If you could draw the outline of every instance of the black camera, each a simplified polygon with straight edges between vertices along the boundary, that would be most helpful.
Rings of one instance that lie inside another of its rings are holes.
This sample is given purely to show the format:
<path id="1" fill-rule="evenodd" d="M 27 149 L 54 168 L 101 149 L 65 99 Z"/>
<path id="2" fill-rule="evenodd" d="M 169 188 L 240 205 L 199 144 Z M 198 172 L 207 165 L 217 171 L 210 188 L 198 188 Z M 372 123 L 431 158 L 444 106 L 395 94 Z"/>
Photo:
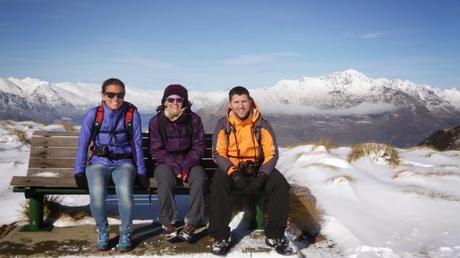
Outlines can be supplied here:
<path id="1" fill-rule="evenodd" d="M 247 176 L 255 175 L 258 169 L 259 168 L 257 163 L 252 161 L 246 161 L 238 164 L 238 171 Z"/>
<path id="2" fill-rule="evenodd" d="M 100 146 L 96 146 L 94 152 L 95 155 L 103 157 L 108 157 L 109 155 L 109 149 L 107 145 L 102 145 Z"/>

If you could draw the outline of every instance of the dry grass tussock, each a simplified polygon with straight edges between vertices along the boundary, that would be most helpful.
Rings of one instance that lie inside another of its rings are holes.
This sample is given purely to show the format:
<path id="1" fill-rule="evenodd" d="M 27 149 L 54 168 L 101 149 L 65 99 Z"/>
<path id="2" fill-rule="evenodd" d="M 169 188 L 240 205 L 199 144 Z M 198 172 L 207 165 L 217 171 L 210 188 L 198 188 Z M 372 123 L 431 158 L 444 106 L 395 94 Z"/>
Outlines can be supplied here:
<path id="1" fill-rule="evenodd" d="M 451 172 L 447 171 L 446 172 L 438 171 L 417 172 L 414 172 L 406 170 L 401 170 L 403 171 L 398 171 L 394 174 L 392 178 L 394 179 L 404 177 L 408 175 L 408 173 L 410 173 L 417 176 L 432 177 L 460 177 L 460 174 L 458 173 Z"/>
<path id="2" fill-rule="evenodd" d="M 18 139 L 18 140 L 22 142 L 22 143 L 29 144 L 31 143 L 31 139 L 29 138 L 28 137 L 26 132 L 16 128 L 12 129 L 10 129 L 9 132 L 11 135 L 15 135 Z"/>
<path id="3" fill-rule="evenodd" d="M 353 183 L 354 181 L 354 180 L 351 176 L 347 175 L 341 175 L 339 176 L 335 176 L 328 179 L 326 181 L 327 184 L 333 184 L 331 183 L 337 182 L 341 184 L 348 183 Z"/>
<path id="4" fill-rule="evenodd" d="M 430 150 L 438 152 L 440 151 L 442 150 L 440 150 L 435 147 L 431 145 L 417 145 L 419 146 L 414 146 L 408 149 L 411 150 Z"/>
<path id="5" fill-rule="evenodd" d="M 0 227 L 0 240 L 7 236 L 17 225 L 17 222 L 14 222 L 10 224 L 5 224 L 1 226 Z"/>
<path id="6" fill-rule="evenodd" d="M 290 191 L 289 200 L 289 223 L 293 224 L 302 231 L 303 235 L 312 238 L 319 234 L 320 230 L 320 225 L 322 212 L 317 208 L 316 203 L 316 199 L 311 193 L 309 189 L 305 187 L 296 186 L 292 186 Z"/>
<path id="7" fill-rule="evenodd" d="M 60 120 L 55 120 L 53 123 L 55 124 L 62 125 L 65 131 L 75 131 L 74 126 L 71 120 L 65 119 L 58 119 Z"/>
<path id="8" fill-rule="evenodd" d="M 292 186 L 289 195 L 289 225 L 295 225 L 296 228 L 301 231 L 301 235 L 310 239 L 314 239 L 320 233 L 320 225 L 322 212 L 316 207 L 316 200 L 307 187 Z M 245 209 L 250 205 L 251 199 L 251 195 L 232 195 L 232 215 L 234 215 L 238 212 Z M 265 216 L 265 223 L 268 219 L 266 211 L 264 212 Z M 206 205 L 208 210 L 210 205 Z M 209 198 L 206 203 L 209 204 Z"/>
<path id="9" fill-rule="evenodd" d="M 333 148 L 335 147 L 331 139 L 327 138 L 323 139 L 322 139 L 315 141 L 308 141 L 296 144 L 289 144 L 288 143 L 287 148 L 293 148 L 298 146 L 307 145 L 312 145 L 315 147 L 323 146 L 328 151 Z"/>
<path id="10" fill-rule="evenodd" d="M 335 171 L 338 170 L 338 167 L 328 164 L 320 163 L 310 163 L 312 164 L 307 164 L 303 167 L 305 168 L 309 168 L 313 167 L 322 168 L 329 170 Z"/>
<path id="11" fill-rule="evenodd" d="M 69 206 L 61 205 L 62 199 L 58 196 L 45 196 L 44 205 L 44 220 L 45 224 L 51 224 L 58 219 L 67 217 L 73 219 L 71 220 L 77 221 L 82 219 L 88 216 L 91 216 L 90 212 L 89 205 L 83 206 Z M 21 222 L 28 222 L 29 207 L 29 203 L 28 201 L 22 205 L 22 217 Z"/>
<path id="12" fill-rule="evenodd" d="M 409 189 L 406 189 L 405 192 L 409 193 L 413 193 L 422 197 L 426 197 L 432 199 L 439 199 L 443 200 L 459 202 L 460 200 L 453 196 L 445 194 L 445 193 L 431 191 L 426 189 L 413 187 Z"/>
<path id="13" fill-rule="evenodd" d="M 347 159 L 350 163 L 364 156 L 368 156 L 374 159 L 381 159 L 385 160 L 388 164 L 393 165 L 399 165 L 400 161 L 398 152 L 393 146 L 385 144 L 375 143 L 366 143 L 362 144 L 357 144 L 353 146 L 351 151 L 349 154 Z"/>

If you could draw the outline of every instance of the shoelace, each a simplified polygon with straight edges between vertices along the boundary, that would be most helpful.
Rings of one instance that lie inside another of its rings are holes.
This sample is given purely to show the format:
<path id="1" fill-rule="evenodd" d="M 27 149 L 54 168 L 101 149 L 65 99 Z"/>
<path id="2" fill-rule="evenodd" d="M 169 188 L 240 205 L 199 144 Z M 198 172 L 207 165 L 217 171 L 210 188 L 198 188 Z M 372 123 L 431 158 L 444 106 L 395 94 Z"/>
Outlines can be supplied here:
<path id="1" fill-rule="evenodd" d="M 215 247 L 223 247 L 227 245 L 227 241 L 224 239 L 225 240 L 220 240 L 215 243 L 214 246 Z"/>
<path id="2" fill-rule="evenodd" d="M 194 225 L 188 224 L 184 227 L 184 231 L 188 233 L 193 233 L 195 229 L 195 227 L 193 226 Z"/>
<path id="3" fill-rule="evenodd" d="M 281 239 L 269 239 L 269 242 L 274 246 L 279 246 L 284 245 L 288 242 L 283 238 L 279 238 Z"/>
<path id="4" fill-rule="evenodd" d="M 162 227 L 166 234 L 168 234 L 172 233 L 176 230 L 174 226 L 170 225 L 163 225 Z"/>
<path id="5" fill-rule="evenodd" d="M 283 246 L 287 244 L 287 241 L 283 238 L 279 239 L 277 239 L 275 240 L 276 246 Z"/>
<path id="6" fill-rule="evenodd" d="M 122 234 L 121 237 L 121 242 L 124 243 L 129 243 L 130 241 L 130 235 L 128 234 Z"/>
<path id="7" fill-rule="evenodd" d="M 98 239 L 99 242 L 107 242 L 108 240 L 108 234 L 104 233 L 106 234 L 103 233 L 101 234 L 99 234 Z"/>

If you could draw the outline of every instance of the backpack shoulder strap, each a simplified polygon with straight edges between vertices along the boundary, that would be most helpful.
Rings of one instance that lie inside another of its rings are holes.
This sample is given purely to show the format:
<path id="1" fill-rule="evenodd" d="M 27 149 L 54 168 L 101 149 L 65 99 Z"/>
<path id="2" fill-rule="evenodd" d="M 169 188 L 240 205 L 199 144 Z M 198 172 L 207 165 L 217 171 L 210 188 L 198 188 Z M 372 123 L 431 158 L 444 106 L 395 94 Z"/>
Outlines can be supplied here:
<path id="1" fill-rule="evenodd" d="M 163 111 L 159 111 L 157 114 L 157 122 L 160 135 L 161 139 L 163 143 L 163 144 L 168 140 L 166 132 L 166 125 L 167 121 L 166 120 L 162 118 L 161 113 Z"/>
<path id="2" fill-rule="evenodd" d="M 103 120 L 104 116 L 104 109 L 102 104 L 101 104 L 97 107 L 96 112 L 95 119 L 93 123 L 90 140 L 91 141 L 95 144 L 95 140 L 97 135 L 99 132 L 102 125 Z"/>
<path id="3" fill-rule="evenodd" d="M 253 132 L 255 137 L 258 144 L 258 152 L 259 154 L 257 158 L 257 162 L 261 165 L 263 163 L 264 159 L 263 147 L 262 145 L 261 138 L 261 134 L 262 122 L 263 118 L 261 116 L 254 124 Z"/>
<path id="4" fill-rule="evenodd" d="M 227 118 L 227 122 L 226 120 L 224 131 L 226 139 L 226 145 L 229 146 L 229 137 L 231 132 L 236 129 L 233 124 L 231 124 L 228 120 Z"/>
<path id="5" fill-rule="evenodd" d="M 125 115 L 125 125 L 126 133 L 129 139 L 131 139 L 133 134 L 133 119 L 134 113 L 137 109 L 137 107 L 132 104 L 128 102 L 128 107 L 126 112 Z"/>
<path id="6" fill-rule="evenodd" d="M 190 140 L 190 143 L 193 144 L 193 115 L 191 112 L 188 116 L 186 128 L 188 136 Z"/>

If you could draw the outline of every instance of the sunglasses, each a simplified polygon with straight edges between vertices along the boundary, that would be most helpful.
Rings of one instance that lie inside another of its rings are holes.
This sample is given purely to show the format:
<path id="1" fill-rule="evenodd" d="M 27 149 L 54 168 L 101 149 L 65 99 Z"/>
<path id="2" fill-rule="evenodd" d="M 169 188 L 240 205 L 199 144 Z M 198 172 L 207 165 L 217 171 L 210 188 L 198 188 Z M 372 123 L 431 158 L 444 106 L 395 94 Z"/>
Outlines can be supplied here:
<path id="1" fill-rule="evenodd" d="M 116 95 L 119 99 L 123 99 L 125 95 L 125 92 L 113 93 L 115 92 L 105 92 L 104 94 L 109 98 L 111 99 L 115 97 Z"/>
<path id="2" fill-rule="evenodd" d="M 183 103 L 184 99 L 182 98 L 174 98 L 170 97 L 172 98 L 167 98 L 166 101 L 170 103 L 172 103 L 176 102 L 180 104 L 181 103 Z"/>

